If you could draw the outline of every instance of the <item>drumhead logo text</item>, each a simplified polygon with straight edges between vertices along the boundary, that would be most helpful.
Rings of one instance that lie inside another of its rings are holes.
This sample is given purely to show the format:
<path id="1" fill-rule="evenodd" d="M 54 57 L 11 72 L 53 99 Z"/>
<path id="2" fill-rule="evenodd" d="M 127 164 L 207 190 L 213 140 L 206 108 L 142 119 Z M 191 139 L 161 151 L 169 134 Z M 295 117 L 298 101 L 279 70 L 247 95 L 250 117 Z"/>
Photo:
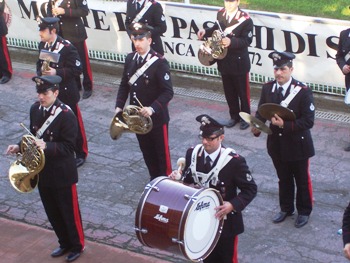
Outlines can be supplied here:
<path id="1" fill-rule="evenodd" d="M 169 221 L 169 219 L 164 217 L 163 216 L 163 215 L 158 214 L 153 218 L 159 221 L 160 222 L 164 223 L 168 223 Z"/>
<path id="2" fill-rule="evenodd" d="M 210 206 L 210 202 L 206 202 L 202 201 L 198 203 L 195 209 L 195 211 L 200 211 L 206 209 L 208 209 Z"/>

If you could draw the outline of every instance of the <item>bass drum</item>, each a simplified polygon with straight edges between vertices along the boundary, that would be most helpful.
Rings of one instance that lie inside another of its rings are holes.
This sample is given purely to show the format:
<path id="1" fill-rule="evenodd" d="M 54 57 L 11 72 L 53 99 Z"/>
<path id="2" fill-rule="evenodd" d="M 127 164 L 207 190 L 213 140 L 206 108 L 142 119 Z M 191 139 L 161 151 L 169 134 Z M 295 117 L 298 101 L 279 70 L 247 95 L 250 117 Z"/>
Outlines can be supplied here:
<path id="1" fill-rule="evenodd" d="M 214 248 L 217 243 L 221 233 L 223 225 L 223 220 L 219 220 L 215 218 L 215 207 L 223 204 L 222 198 L 218 191 L 214 189 L 208 188 L 197 189 L 189 187 L 163 176 L 153 180 L 146 186 L 140 199 L 135 218 L 135 229 L 138 240 L 144 245 L 150 247 L 155 248 L 182 255 L 186 258 L 193 261 L 200 261 L 206 258 Z"/>

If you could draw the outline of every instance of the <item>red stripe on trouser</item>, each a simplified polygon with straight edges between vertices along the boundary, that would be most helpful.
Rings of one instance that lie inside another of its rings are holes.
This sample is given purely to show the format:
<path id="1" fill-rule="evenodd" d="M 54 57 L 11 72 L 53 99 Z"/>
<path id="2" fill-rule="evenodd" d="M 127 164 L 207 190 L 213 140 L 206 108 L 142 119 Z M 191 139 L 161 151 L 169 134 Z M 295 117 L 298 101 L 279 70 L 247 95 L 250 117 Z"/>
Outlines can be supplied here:
<path id="1" fill-rule="evenodd" d="M 85 61 L 85 67 L 87 72 L 89 76 L 89 78 L 91 81 L 91 85 L 93 85 L 93 80 L 91 66 L 88 54 L 88 50 L 87 48 L 86 41 L 84 41 L 84 45 Z"/>
<path id="2" fill-rule="evenodd" d="M 250 89 L 249 74 L 250 74 L 248 71 L 246 78 L 246 90 L 247 100 L 249 108 L 250 108 L 251 104 L 250 97 Z"/>
<path id="3" fill-rule="evenodd" d="M 82 115 L 79 107 L 77 103 L 76 105 L 77 113 L 78 124 L 80 128 L 82 138 L 83 142 L 82 149 L 85 154 L 86 154 L 85 157 L 87 157 L 88 153 L 88 151 L 87 140 L 84 126 L 82 118 Z"/>
<path id="4" fill-rule="evenodd" d="M 3 36 L 2 39 L 3 50 L 5 57 L 7 65 L 7 68 L 8 70 L 11 74 L 11 76 L 13 72 L 12 65 L 9 53 L 7 44 L 7 40 L 6 36 Z"/>
<path id="5" fill-rule="evenodd" d="M 168 128 L 166 124 L 164 124 L 163 127 L 163 131 L 164 145 L 165 149 L 164 149 L 166 161 L 166 171 L 167 175 L 170 175 L 172 171 L 170 155 L 169 147 L 168 132 Z"/>
<path id="6" fill-rule="evenodd" d="M 238 263 L 238 236 L 235 236 L 234 241 L 234 247 L 232 262 L 234 263 Z"/>
<path id="7" fill-rule="evenodd" d="M 73 184 L 72 187 L 72 197 L 73 209 L 75 225 L 76 226 L 79 237 L 80 242 L 82 246 L 82 248 L 83 250 L 85 246 L 84 241 L 84 236 L 82 224 L 81 216 L 79 208 L 78 197 L 77 193 L 76 184 Z"/>
<path id="8" fill-rule="evenodd" d="M 310 160 L 308 160 L 308 165 L 307 169 L 308 173 L 307 171 L 308 175 L 308 186 L 310 197 L 311 203 L 313 204 L 314 202 L 313 197 L 313 193 L 312 182 L 310 173 L 309 169 L 310 165 Z"/>

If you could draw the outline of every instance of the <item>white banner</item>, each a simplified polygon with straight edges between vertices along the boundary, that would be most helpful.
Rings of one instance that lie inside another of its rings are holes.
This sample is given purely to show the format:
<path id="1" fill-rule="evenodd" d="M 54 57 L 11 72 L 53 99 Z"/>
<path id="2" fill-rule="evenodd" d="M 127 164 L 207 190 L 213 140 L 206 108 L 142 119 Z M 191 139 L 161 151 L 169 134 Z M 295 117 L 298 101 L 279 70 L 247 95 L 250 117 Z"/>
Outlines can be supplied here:
<path id="1" fill-rule="evenodd" d="M 272 61 L 267 57 L 271 50 L 290 51 L 296 54 L 294 77 L 305 82 L 340 87 L 344 87 L 344 77 L 334 60 L 340 31 L 350 27 L 349 21 L 316 18 L 246 10 L 251 16 L 254 23 L 254 40 L 249 49 L 251 57 L 252 67 L 251 72 L 267 76 L 273 77 Z M 197 53 L 201 42 L 197 38 L 195 32 L 205 26 L 211 26 L 216 19 L 216 14 L 219 8 L 197 5 L 190 5 L 167 2 L 161 2 L 167 21 L 167 30 L 163 37 L 165 55 L 168 60 L 175 63 L 198 66 L 202 66 L 197 59 Z M 120 54 L 126 54 L 131 51 L 131 43 L 126 33 L 124 24 L 126 7 L 126 2 L 115 2 L 99 0 L 88 0 L 90 12 L 85 22 L 88 35 L 87 45 L 90 50 Z M 38 29 L 35 17 L 45 12 L 48 0 L 11 0 L 6 2 L 9 8 L 11 20 L 8 37 L 22 40 L 39 41 Z"/>

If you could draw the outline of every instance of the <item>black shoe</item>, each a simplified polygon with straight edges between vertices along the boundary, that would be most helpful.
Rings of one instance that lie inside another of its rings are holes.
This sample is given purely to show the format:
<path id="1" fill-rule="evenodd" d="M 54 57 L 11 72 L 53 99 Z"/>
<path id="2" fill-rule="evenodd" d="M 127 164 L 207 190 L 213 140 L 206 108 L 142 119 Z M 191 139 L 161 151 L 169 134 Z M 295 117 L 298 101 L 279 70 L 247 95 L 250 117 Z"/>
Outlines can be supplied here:
<path id="1" fill-rule="evenodd" d="M 308 223 L 309 216 L 305 215 L 298 215 L 297 219 L 295 221 L 295 226 L 296 228 L 300 228 Z"/>
<path id="2" fill-rule="evenodd" d="M 59 257 L 63 255 L 67 252 L 68 252 L 68 249 L 67 248 L 63 248 L 60 247 L 56 248 L 56 249 L 52 251 L 51 256 L 54 257 Z"/>
<path id="3" fill-rule="evenodd" d="M 348 146 L 344 148 L 344 151 L 349 152 L 350 150 L 350 143 Z"/>
<path id="4" fill-rule="evenodd" d="M 71 262 L 75 260 L 80 257 L 81 253 L 79 252 L 72 252 L 66 257 L 66 261 L 69 262 Z"/>
<path id="5" fill-rule="evenodd" d="M 244 130 L 250 127 L 250 125 L 246 122 L 242 120 L 240 122 L 240 129 L 243 130 Z"/>
<path id="6" fill-rule="evenodd" d="M 285 217 L 290 216 L 294 214 L 294 212 L 289 213 L 287 212 L 283 212 L 281 211 L 274 216 L 272 221 L 274 222 L 272 223 L 278 223 L 282 222 L 287 218 Z"/>
<path id="7" fill-rule="evenodd" d="M 85 159 L 83 158 L 76 158 L 76 167 L 80 167 L 81 166 L 85 163 Z"/>
<path id="8" fill-rule="evenodd" d="M 4 84 L 8 82 L 10 79 L 11 78 L 7 76 L 3 76 L 0 80 L 0 84 Z"/>
<path id="9" fill-rule="evenodd" d="M 88 99 L 92 94 L 92 90 L 84 90 L 82 98 L 84 99 Z"/>
<path id="10" fill-rule="evenodd" d="M 225 126 L 229 128 L 234 127 L 238 122 L 238 121 L 234 119 L 230 119 L 226 124 Z"/>

